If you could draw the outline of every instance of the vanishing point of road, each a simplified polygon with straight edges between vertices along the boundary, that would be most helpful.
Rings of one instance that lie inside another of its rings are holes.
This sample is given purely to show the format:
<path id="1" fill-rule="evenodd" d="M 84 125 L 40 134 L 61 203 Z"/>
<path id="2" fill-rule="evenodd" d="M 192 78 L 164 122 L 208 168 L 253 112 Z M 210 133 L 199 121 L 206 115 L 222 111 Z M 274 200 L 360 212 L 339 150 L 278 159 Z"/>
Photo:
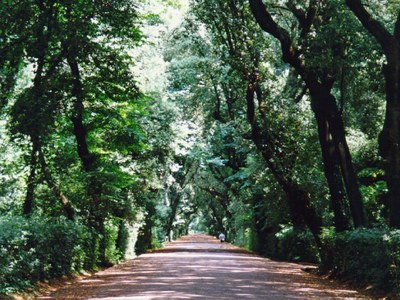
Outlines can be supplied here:
<path id="1" fill-rule="evenodd" d="M 369 299 L 355 291 L 345 288 L 333 282 L 305 272 L 301 270 L 310 266 L 299 264 L 273 261 L 256 255 L 250 254 L 228 243 L 221 243 L 215 238 L 205 235 L 189 235 L 167 245 L 160 250 L 141 255 L 137 258 L 103 271 L 45 295 L 37 299 L 57 299 L 124 300 L 181 299 Z"/>

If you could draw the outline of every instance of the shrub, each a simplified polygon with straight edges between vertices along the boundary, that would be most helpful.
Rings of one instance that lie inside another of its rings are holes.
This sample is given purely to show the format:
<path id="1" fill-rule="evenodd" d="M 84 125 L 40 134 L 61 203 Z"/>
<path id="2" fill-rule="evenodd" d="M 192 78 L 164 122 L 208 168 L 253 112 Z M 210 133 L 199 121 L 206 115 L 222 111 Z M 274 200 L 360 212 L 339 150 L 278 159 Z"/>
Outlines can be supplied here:
<path id="1" fill-rule="evenodd" d="M 391 283 L 391 290 L 399 295 L 400 293 L 400 230 L 395 230 L 390 232 L 386 235 L 384 235 L 384 240 L 387 245 L 388 249 L 390 265 L 389 266 L 389 276 Z"/>
<path id="2" fill-rule="evenodd" d="M 379 228 L 373 228 L 371 229 L 359 229 L 333 235 L 323 235 L 323 240 L 328 252 L 331 253 L 328 265 L 329 269 L 337 276 L 346 280 L 362 286 L 372 285 L 379 290 L 390 291 L 394 291 L 398 290 L 398 276 L 400 269 L 400 232 Z"/>
<path id="3" fill-rule="evenodd" d="M 125 227 L 123 226 L 120 227 L 120 220 L 115 218 L 106 220 L 105 232 L 106 244 L 106 256 L 108 261 L 112 264 L 118 263 L 124 256 L 124 252 L 120 252 L 125 250 L 117 248 L 117 240 L 119 239 L 118 243 L 123 249 L 123 243 L 126 243 L 127 235 Z M 118 236 L 122 234 L 123 236 Z"/>
<path id="4" fill-rule="evenodd" d="M 314 239 L 310 231 L 304 230 L 296 230 L 290 225 L 282 225 L 280 231 L 275 234 L 277 241 L 277 245 L 276 254 L 277 258 L 282 259 L 295 261 L 310 262 L 314 263 L 318 262 L 318 250 L 315 244 Z"/>
<path id="5" fill-rule="evenodd" d="M 23 217 L 2 217 L 0 220 L 0 294 L 14 292 L 27 289 L 32 286 L 38 281 L 47 279 L 82 270 L 88 257 L 85 250 L 85 246 L 91 238 L 90 232 L 83 226 L 73 222 L 62 219 L 43 219 L 35 218 L 27 219 Z"/>

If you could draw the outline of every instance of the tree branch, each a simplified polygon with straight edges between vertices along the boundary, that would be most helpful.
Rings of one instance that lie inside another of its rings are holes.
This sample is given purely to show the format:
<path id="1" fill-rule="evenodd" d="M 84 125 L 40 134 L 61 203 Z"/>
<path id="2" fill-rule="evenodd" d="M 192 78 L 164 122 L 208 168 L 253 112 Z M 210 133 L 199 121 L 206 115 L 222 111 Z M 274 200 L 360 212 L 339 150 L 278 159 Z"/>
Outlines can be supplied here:
<path id="1" fill-rule="evenodd" d="M 317 9 L 319 1 L 318 0 L 314 0 L 310 1 L 310 4 L 308 8 L 307 13 L 304 10 L 297 8 L 293 0 L 289 0 L 286 4 L 289 9 L 297 19 L 299 23 L 301 30 L 301 37 L 304 37 L 309 33 L 317 12 Z"/>
<path id="2" fill-rule="evenodd" d="M 288 32 L 283 28 L 276 23 L 269 12 L 267 10 L 262 0 L 249 0 L 250 6 L 253 14 L 257 22 L 262 29 L 278 39 L 281 45 L 283 61 L 292 65 L 300 75 L 304 76 L 304 68 L 298 49 L 292 45 L 292 40 Z"/>
<path id="3" fill-rule="evenodd" d="M 288 8 L 298 20 L 301 26 L 302 27 L 304 26 L 302 25 L 306 22 L 307 18 L 305 11 L 296 7 L 295 2 L 294 4 L 293 0 L 287 0 L 289 1 L 285 4 Z"/>
<path id="4" fill-rule="evenodd" d="M 267 10 L 262 0 L 249 0 L 251 10 L 256 19 L 257 22 L 263 30 L 269 33 L 287 46 L 285 47 L 290 47 L 291 41 L 290 37 L 288 32 L 277 24 L 273 19 L 271 15 Z"/>
<path id="5" fill-rule="evenodd" d="M 392 47 L 393 36 L 389 32 L 380 22 L 373 18 L 373 16 L 366 10 L 364 6 L 361 2 L 361 0 L 346 0 L 347 5 L 353 12 L 362 24 L 368 31 L 372 35 L 373 35 L 378 42 L 381 46 L 386 54 L 388 54 Z"/>

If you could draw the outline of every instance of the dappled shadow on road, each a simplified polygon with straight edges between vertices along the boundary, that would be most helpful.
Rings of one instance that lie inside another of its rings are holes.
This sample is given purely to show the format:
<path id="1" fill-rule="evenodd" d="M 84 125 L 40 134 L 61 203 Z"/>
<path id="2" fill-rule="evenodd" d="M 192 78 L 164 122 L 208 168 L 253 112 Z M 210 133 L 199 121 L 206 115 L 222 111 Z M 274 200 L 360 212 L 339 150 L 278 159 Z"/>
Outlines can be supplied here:
<path id="1" fill-rule="evenodd" d="M 184 299 L 319 299 L 342 299 L 363 298 L 354 291 L 333 288 L 329 282 L 325 282 L 314 276 L 301 271 L 302 265 L 288 263 L 276 262 L 246 253 L 240 253 L 238 248 L 228 244 L 221 244 L 215 240 L 210 240 L 210 237 L 203 237 L 207 242 L 185 240 L 170 244 L 164 250 L 146 254 L 124 264 L 104 271 L 81 282 L 72 288 L 61 290 L 51 295 L 42 297 L 40 299 Z M 202 237 L 196 236 L 197 240 Z"/>

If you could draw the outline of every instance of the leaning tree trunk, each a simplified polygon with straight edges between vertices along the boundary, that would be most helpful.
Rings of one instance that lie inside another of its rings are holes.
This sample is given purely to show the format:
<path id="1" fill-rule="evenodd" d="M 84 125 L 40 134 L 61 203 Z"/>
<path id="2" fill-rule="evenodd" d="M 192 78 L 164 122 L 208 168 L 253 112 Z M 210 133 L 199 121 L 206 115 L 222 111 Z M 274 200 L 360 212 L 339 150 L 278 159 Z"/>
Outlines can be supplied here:
<path id="1" fill-rule="evenodd" d="M 312 109 L 316 117 L 325 174 L 331 194 L 331 200 L 333 208 L 335 207 L 345 209 L 343 191 L 343 183 L 346 190 L 349 202 L 351 214 L 355 227 L 361 227 L 367 224 L 361 193 L 358 184 L 357 176 L 354 170 L 351 156 L 346 139 L 344 123 L 335 98 L 331 93 L 332 83 L 328 80 L 320 82 L 319 77 L 311 71 L 298 67 L 299 74 L 304 80 L 310 92 Z M 340 226 L 337 230 L 345 230 L 349 223 L 345 220 L 345 210 L 341 212 L 337 211 L 338 215 L 335 216 L 335 221 L 339 222 Z M 342 180 L 338 181 L 338 168 L 340 168 Z"/>
<path id="2" fill-rule="evenodd" d="M 99 259 L 101 265 L 109 265 L 106 258 L 106 246 L 107 244 L 105 228 L 105 214 L 102 202 L 102 185 L 98 177 L 93 174 L 97 169 L 97 156 L 90 152 L 87 140 L 87 131 L 83 119 L 85 95 L 82 80 L 78 59 L 79 53 L 78 37 L 74 36 L 74 31 L 71 27 L 71 34 L 62 44 L 66 59 L 69 66 L 72 78 L 72 94 L 75 100 L 74 105 L 74 111 L 71 119 L 73 124 L 73 132 L 75 136 L 77 144 L 77 152 L 82 164 L 83 168 L 89 175 L 88 188 L 87 186 L 88 193 L 91 198 L 91 202 L 89 206 L 90 215 L 88 220 L 89 226 L 93 228 L 96 232 L 94 238 L 93 245 L 100 244 L 100 252 Z M 70 16 L 72 7 L 68 7 L 67 15 Z"/>
<path id="3" fill-rule="evenodd" d="M 287 171 L 277 165 L 274 161 L 274 150 L 271 144 L 272 139 L 267 128 L 260 128 L 259 123 L 264 123 L 264 127 L 265 127 L 265 105 L 260 87 L 256 79 L 255 81 L 249 82 L 246 94 L 247 106 L 247 114 L 248 120 L 252 128 L 252 139 L 255 144 L 261 153 L 270 170 L 285 193 L 294 225 L 298 225 L 305 224 L 309 228 L 313 235 L 318 248 L 321 250 L 322 244 L 320 237 L 322 226 L 322 219 L 320 218 L 311 204 L 307 191 L 305 191 L 287 176 Z M 255 93 L 257 94 L 258 103 L 258 110 L 263 120 L 258 121 L 254 103 Z M 258 76 L 253 76 L 253 78 L 258 78 Z"/>
<path id="4" fill-rule="evenodd" d="M 37 37 L 37 46 L 36 67 L 35 76 L 33 80 L 33 87 L 31 96 L 33 101 L 29 101 L 36 107 L 31 107 L 32 113 L 36 112 L 36 108 L 41 106 L 41 101 L 43 97 L 44 91 L 43 85 L 46 61 L 46 55 L 48 54 L 49 36 L 51 34 L 50 25 L 50 10 L 45 7 L 44 3 L 39 1 L 37 4 L 40 11 L 38 22 Z M 26 196 L 24 203 L 23 210 L 25 215 L 29 216 L 32 212 L 36 182 L 37 154 L 39 147 L 39 142 L 42 132 L 39 132 L 39 129 L 30 127 L 28 133 L 31 139 L 32 147 L 30 165 L 30 173 L 28 177 Z M 47 27 L 47 35 L 45 32 Z"/>
<path id="5" fill-rule="evenodd" d="M 334 97 L 331 93 L 333 81 L 320 79 L 318 75 L 305 67 L 305 63 L 302 58 L 302 51 L 295 47 L 294 48 L 292 39 L 287 31 L 276 23 L 266 8 L 262 0 L 249 0 L 251 9 L 256 20 L 262 29 L 275 37 L 281 43 L 282 55 L 283 61 L 290 64 L 298 73 L 301 76 L 310 92 L 311 96 L 312 107 L 318 122 L 319 130 L 320 143 L 323 154 L 323 162 L 325 166 L 325 172 L 336 172 L 337 168 L 332 168 L 328 166 L 333 162 L 329 159 L 333 155 L 339 159 L 334 162 L 340 167 L 343 180 L 347 193 L 355 227 L 365 226 L 366 222 L 361 194 L 359 190 L 356 175 L 353 169 L 351 157 L 346 140 L 343 122 Z M 328 174 L 327 181 L 330 191 L 335 191 L 334 197 L 338 193 L 336 184 L 338 184 L 337 180 L 333 181 L 335 174 Z M 326 138 L 335 147 L 335 154 L 331 154 L 326 147 Z M 332 206 L 336 207 L 341 202 L 331 197 Z M 326 130 L 325 126 L 328 126 L 329 136 L 322 135 Z M 340 216 L 336 216 L 337 221 L 343 218 Z M 314 19 L 315 15 L 313 10 L 311 14 Z M 308 26 L 302 28 L 307 31 Z"/>

